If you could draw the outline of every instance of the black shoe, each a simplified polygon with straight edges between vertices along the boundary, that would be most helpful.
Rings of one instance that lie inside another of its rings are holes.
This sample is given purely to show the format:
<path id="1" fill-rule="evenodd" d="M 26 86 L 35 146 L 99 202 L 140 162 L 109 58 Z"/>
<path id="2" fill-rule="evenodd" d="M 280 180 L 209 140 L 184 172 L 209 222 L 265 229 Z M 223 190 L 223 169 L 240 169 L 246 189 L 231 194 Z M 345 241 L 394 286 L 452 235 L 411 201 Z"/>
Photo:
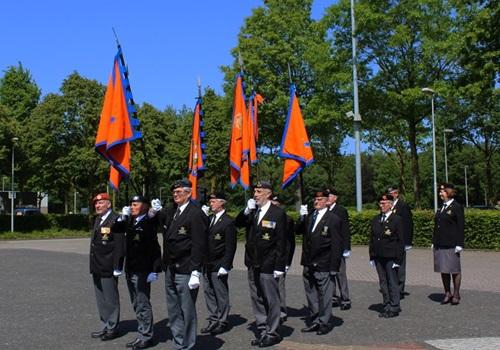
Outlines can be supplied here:
<path id="1" fill-rule="evenodd" d="M 98 331 L 92 332 L 91 335 L 92 338 L 101 338 L 106 332 L 106 330 L 104 329 L 100 331 Z"/>
<path id="2" fill-rule="evenodd" d="M 142 340 L 138 338 L 135 339 L 135 340 L 126 344 L 127 349 L 128 348 L 132 348 L 137 344 L 141 342 Z"/>
<path id="3" fill-rule="evenodd" d="M 119 332 L 117 331 L 113 331 L 111 332 L 106 332 L 101 336 L 101 340 L 103 341 L 107 341 L 112 340 L 118 337 L 119 336 Z"/>
<path id="4" fill-rule="evenodd" d="M 316 333 L 318 335 L 324 335 L 330 332 L 331 330 L 330 326 L 328 325 L 321 325 Z"/>
<path id="5" fill-rule="evenodd" d="M 381 317 L 386 318 L 391 318 L 399 316 L 399 312 L 392 311 L 388 311 Z"/>
<path id="6" fill-rule="evenodd" d="M 441 305 L 442 305 L 450 303 L 452 297 L 451 294 L 445 294 L 445 295 L 442 301 L 441 300 Z"/>
<path id="7" fill-rule="evenodd" d="M 279 335 L 273 336 L 266 335 L 260 342 L 258 345 L 260 348 L 272 346 L 281 342 L 283 338 Z"/>
<path id="8" fill-rule="evenodd" d="M 206 327 L 201 329 L 200 331 L 202 334 L 206 334 L 209 333 L 218 326 L 218 323 L 216 322 L 209 322 L 208 326 Z"/>
<path id="9" fill-rule="evenodd" d="M 400 300 L 403 300 L 405 298 L 405 294 L 404 293 L 400 293 Z"/>
<path id="10" fill-rule="evenodd" d="M 145 340 L 147 341 L 141 340 L 135 345 L 134 345 L 132 349 L 134 350 L 139 349 L 144 349 L 148 348 L 152 346 L 152 341 L 150 340 Z"/>
<path id="11" fill-rule="evenodd" d="M 318 323 L 313 323 L 311 326 L 307 327 L 301 329 L 301 332 L 304 333 L 314 332 L 319 330 L 320 326 Z"/>
<path id="12" fill-rule="evenodd" d="M 340 304 L 340 299 L 338 297 L 334 296 L 332 299 L 332 307 L 336 307 L 340 306 L 341 302 Z"/>
<path id="13" fill-rule="evenodd" d="M 347 310 L 351 309 L 351 304 L 349 303 L 347 304 L 341 304 L 340 306 L 340 310 Z"/>
<path id="14" fill-rule="evenodd" d="M 280 324 L 282 324 L 286 322 L 287 320 L 287 316 L 282 316 L 284 317 L 280 317 Z"/>
<path id="15" fill-rule="evenodd" d="M 254 339 L 251 341 L 251 345 L 254 346 L 259 346 L 261 342 L 264 337 L 265 336 L 261 336 L 261 337 Z"/>
<path id="16" fill-rule="evenodd" d="M 213 335 L 221 334 L 229 330 L 229 328 L 228 324 L 218 323 L 216 327 L 211 330 L 210 333 Z"/>

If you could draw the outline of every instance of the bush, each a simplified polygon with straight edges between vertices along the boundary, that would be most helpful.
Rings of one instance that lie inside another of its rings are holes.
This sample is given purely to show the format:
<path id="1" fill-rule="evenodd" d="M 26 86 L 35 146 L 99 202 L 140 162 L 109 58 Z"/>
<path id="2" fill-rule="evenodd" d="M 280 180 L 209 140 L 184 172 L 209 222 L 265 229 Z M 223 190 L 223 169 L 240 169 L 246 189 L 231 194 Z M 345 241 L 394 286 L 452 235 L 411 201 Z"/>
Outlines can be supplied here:
<path id="1" fill-rule="evenodd" d="M 90 217 L 86 215 L 74 215 L 48 214 L 46 215 L 16 216 L 14 218 L 14 226 L 16 232 L 28 232 L 46 230 L 64 230 L 62 229 L 74 230 L 89 231 L 90 227 Z M 8 215 L 0 215 L 0 232 L 5 232 L 10 230 L 11 217 Z"/>

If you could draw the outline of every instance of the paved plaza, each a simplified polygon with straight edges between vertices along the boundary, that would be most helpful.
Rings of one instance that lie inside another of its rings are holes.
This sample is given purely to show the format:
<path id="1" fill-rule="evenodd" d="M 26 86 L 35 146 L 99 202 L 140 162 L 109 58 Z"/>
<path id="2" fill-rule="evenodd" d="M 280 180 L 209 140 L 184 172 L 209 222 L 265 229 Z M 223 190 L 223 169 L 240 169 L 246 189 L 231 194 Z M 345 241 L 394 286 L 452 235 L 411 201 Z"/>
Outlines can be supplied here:
<path id="1" fill-rule="evenodd" d="M 279 329 L 285 340 L 273 348 L 285 350 L 334 350 L 419 349 L 466 350 L 500 349 L 500 252 L 465 251 L 462 255 L 463 280 L 460 306 L 440 305 L 442 289 L 439 275 L 433 272 L 431 249 L 413 249 L 408 254 L 407 289 L 410 294 L 402 301 L 400 318 L 388 319 L 377 318 L 382 303 L 375 270 L 368 265 L 368 247 L 354 247 L 348 262 L 348 270 L 353 308 L 347 311 L 333 310 L 334 330 L 326 336 L 300 333 L 306 315 L 304 293 L 299 262 L 301 247 L 297 246 L 295 258 L 287 279 L 288 321 Z M 121 337 L 108 342 L 91 339 L 90 332 L 98 329 L 99 325 L 91 277 L 88 272 L 88 239 L 69 239 L 64 240 L 16 241 L 0 241 L 0 349 L 125 349 L 125 344 L 135 338 L 136 321 L 130 303 L 124 279 L 120 278 L 121 310 Z M 244 246 L 239 242 L 235 262 L 235 268 L 230 275 L 231 301 L 232 306 L 230 320 L 233 326 L 229 332 L 215 337 L 200 335 L 198 339 L 198 350 L 223 349 L 249 349 L 254 330 L 243 258 Z M 164 280 L 162 275 L 152 288 L 152 300 L 155 322 L 155 349 L 171 349 L 171 344 L 165 301 Z M 201 289 L 198 296 L 199 328 L 205 325 L 206 310 Z"/>

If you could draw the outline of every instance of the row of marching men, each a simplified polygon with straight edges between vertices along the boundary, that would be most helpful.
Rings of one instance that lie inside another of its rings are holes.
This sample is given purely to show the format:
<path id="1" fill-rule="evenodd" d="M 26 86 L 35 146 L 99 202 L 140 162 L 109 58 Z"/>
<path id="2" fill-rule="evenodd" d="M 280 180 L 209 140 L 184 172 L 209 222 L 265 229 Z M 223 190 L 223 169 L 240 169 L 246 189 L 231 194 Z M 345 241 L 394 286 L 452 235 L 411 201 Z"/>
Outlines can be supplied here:
<path id="1" fill-rule="evenodd" d="M 338 192 L 328 188 L 315 191 L 313 211 L 303 204 L 300 209 L 300 217 L 296 225 L 280 206 L 270 182 L 260 181 L 254 186 L 253 198 L 248 200 L 245 208 L 233 219 L 225 211 L 225 199 L 223 194 L 211 194 L 210 199 L 210 215 L 207 207 L 200 208 L 191 199 L 191 183 L 186 179 L 174 183 L 171 189 L 175 205 L 170 208 L 162 208 L 160 201 L 155 199 L 150 204 L 143 196 L 134 196 L 120 214 L 112 212 L 109 196 L 104 192 L 93 199 L 97 216 L 94 224 L 90 252 L 90 271 L 93 277 L 98 309 L 102 327 L 91 335 L 104 341 L 119 337 L 119 311 L 118 278 L 124 272 L 131 300 L 138 322 L 138 337 L 126 346 L 135 350 L 153 346 L 153 315 L 150 299 L 150 287 L 162 270 L 165 274 L 165 289 L 169 322 L 174 349 L 193 349 L 196 343 L 197 327 L 196 303 L 199 285 L 203 283 L 206 304 L 208 312 L 208 324 L 201 328 L 201 333 L 219 334 L 229 330 L 228 318 L 230 305 L 228 279 L 236 249 L 236 227 L 245 227 L 245 264 L 247 268 L 251 304 L 258 332 L 251 346 L 266 347 L 279 343 L 282 339 L 278 331 L 279 325 L 286 320 L 285 278 L 293 256 L 296 233 L 303 236 L 301 263 L 303 267 L 303 281 L 309 312 L 306 325 L 301 331 L 322 335 L 331 332 L 332 303 L 337 302 L 343 311 L 351 308 L 346 272 L 346 260 L 350 255 L 349 219 L 346 209 L 337 203 Z M 369 251 L 371 264 L 376 267 L 383 297 L 384 309 L 379 316 L 384 318 L 397 317 L 400 311 L 399 299 L 405 295 L 404 287 L 405 255 L 411 247 L 412 233 L 411 210 L 398 198 L 399 190 L 394 187 L 379 197 L 381 213 L 372 220 Z M 163 234 L 163 256 L 157 238 L 158 226 Z"/>

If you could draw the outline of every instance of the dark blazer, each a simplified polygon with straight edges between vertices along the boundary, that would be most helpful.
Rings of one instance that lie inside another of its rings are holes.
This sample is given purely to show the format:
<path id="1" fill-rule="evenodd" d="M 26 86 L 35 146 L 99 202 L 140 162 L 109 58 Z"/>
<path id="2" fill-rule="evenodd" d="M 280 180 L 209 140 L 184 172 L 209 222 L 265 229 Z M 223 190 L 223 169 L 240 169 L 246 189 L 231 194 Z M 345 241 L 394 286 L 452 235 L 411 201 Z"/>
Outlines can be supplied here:
<path id="1" fill-rule="evenodd" d="M 342 221 L 342 240 L 343 238 L 342 244 L 343 250 L 351 250 L 351 242 L 350 229 L 349 216 L 347 210 L 342 206 L 337 203 L 335 205 L 330 211 L 331 212 L 339 217 Z"/>
<path id="2" fill-rule="evenodd" d="M 399 198 L 396 204 L 392 210 L 393 214 L 400 216 L 403 220 L 404 238 L 404 244 L 409 246 L 413 245 L 413 219 L 411 210 L 409 206 L 403 201 Z"/>
<path id="3" fill-rule="evenodd" d="M 90 273 L 104 277 L 112 277 L 114 269 L 119 270 L 123 270 L 123 261 L 125 253 L 124 244 L 124 229 L 115 223 L 119 215 L 114 212 L 111 212 L 101 226 L 101 219 L 99 215 L 95 219 L 91 234 L 90 251 Z"/>
<path id="4" fill-rule="evenodd" d="M 286 261 L 286 266 L 291 266 L 296 245 L 295 238 L 295 225 L 293 220 L 290 216 L 286 215 L 286 226 L 287 228 L 285 233 L 287 238 L 286 255 L 287 256 Z"/>
<path id="5" fill-rule="evenodd" d="M 433 236 L 433 244 L 437 247 L 447 247 L 464 246 L 464 214 L 463 207 L 455 200 L 453 200 L 449 207 L 442 212 L 440 207 L 435 215 L 434 221 L 435 221 Z"/>
<path id="6" fill-rule="evenodd" d="M 146 215 L 135 225 L 135 218 L 129 218 L 126 223 L 126 251 L 125 268 L 126 272 L 161 272 L 161 251 L 158 239 L 157 222 Z"/>
<path id="7" fill-rule="evenodd" d="M 245 261 L 245 265 L 249 268 L 258 268 L 263 273 L 272 274 L 275 270 L 284 272 L 287 258 L 286 253 L 287 240 L 285 231 L 286 229 L 286 215 L 283 209 L 275 205 L 271 204 L 268 210 L 258 225 L 257 223 L 256 211 L 252 211 L 249 215 L 245 215 L 244 211 L 240 212 L 235 220 L 237 226 L 246 228 Z"/>
<path id="8" fill-rule="evenodd" d="M 233 219 L 225 212 L 224 212 L 211 228 L 209 226 L 208 233 L 208 251 L 205 266 L 206 272 L 215 272 L 221 267 L 229 271 L 233 266 L 233 261 L 236 249 L 237 241 L 237 234 Z M 211 215 L 209 218 L 209 222 L 210 222 L 215 215 Z"/>
<path id="9" fill-rule="evenodd" d="M 297 232 L 303 235 L 303 245 L 302 250 L 301 265 L 312 269 L 321 272 L 339 271 L 343 247 L 342 228 L 342 220 L 328 209 L 311 233 L 311 223 L 314 211 L 301 219 L 297 228 Z"/>
<path id="10" fill-rule="evenodd" d="M 374 260 L 376 258 L 393 258 L 396 263 L 400 263 L 404 249 L 404 231 L 402 218 L 397 215 L 391 214 L 384 223 L 381 223 L 382 213 L 373 218 L 371 225 L 371 232 L 369 244 L 369 250 L 370 260 Z"/>
<path id="11" fill-rule="evenodd" d="M 160 214 L 160 221 L 163 225 L 163 269 L 174 268 L 175 272 L 181 274 L 190 274 L 195 270 L 202 272 L 202 266 L 207 250 L 207 241 L 208 218 L 199 207 L 190 201 L 180 215 L 174 221 L 174 216 L 176 211 L 175 207 L 162 210 Z"/>

